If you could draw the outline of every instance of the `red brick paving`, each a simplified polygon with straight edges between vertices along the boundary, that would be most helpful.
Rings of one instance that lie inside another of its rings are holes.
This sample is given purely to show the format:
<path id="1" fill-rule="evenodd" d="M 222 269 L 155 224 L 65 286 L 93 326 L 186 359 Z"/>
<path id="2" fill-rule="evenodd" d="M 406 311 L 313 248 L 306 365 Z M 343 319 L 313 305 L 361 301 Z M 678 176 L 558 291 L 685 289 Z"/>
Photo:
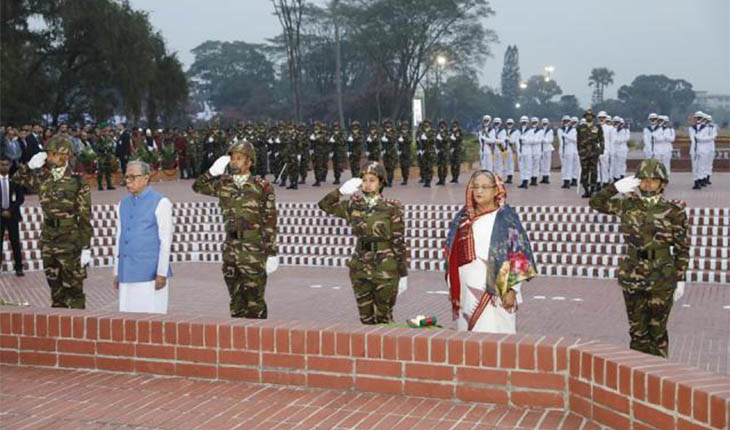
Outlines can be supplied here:
<path id="1" fill-rule="evenodd" d="M 524 286 L 525 303 L 521 305 L 518 320 L 518 333 L 597 340 L 620 345 L 628 345 L 628 325 L 624 311 L 623 299 L 616 281 L 566 278 L 539 277 Z M 730 374 L 730 308 L 730 287 L 714 284 L 690 284 L 685 295 L 673 308 L 669 322 L 670 344 L 670 359 L 716 373 Z M 357 313 L 346 268 L 282 267 L 269 278 L 266 295 L 269 308 L 269 318 L 277 320 L 306 320 L 336 323 L 358 323 Z M 188 263 L 172 265 L 175 275 L 171 283 L 170 314 L 226 317 L 228 313 L 228 295 L 218 263 Z M 399 322 L 419 314 L 435 315 L 444 327 L 453 328 L 442 272 L 409 271 L 409 290 L 398 298 L 394 315 Z M 10 274 L 0 275 L 0 298 L 15 302 L 28 301 L 32 306 L 45 307 L 51 305 L 43 273 L 34 271 L 21 280 Z M 85 285 L 88 310 L 116 310 L 118 306 L 115 291 L 111 285 L 111 269 L 90 269 Z"/>
<path id="2" fill-rule="evenodd" d="M 308 389 L 237 382 L 199 380 L 77 371 L 0 366 L 0 425 L 4 430 L 27 429 L 111 429 L 124 428 L 147 429 L 338 429 L 428 429 L 461 430 L 552 429 L 574 430 L 601 429 L 598 425 L 574 414 L 555 410 L 534 410 L 492 405 L 389 395 Z"/>

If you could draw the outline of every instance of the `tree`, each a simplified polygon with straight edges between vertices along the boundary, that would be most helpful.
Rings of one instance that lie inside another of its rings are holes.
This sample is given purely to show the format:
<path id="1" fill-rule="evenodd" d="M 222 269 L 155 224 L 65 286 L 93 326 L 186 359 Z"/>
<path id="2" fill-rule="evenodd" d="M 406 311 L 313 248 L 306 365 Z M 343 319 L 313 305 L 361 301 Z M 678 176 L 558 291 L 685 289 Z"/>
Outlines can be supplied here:
<path id="1" fill-rule="evenodd" d="M 196 91 L 201 99 L 210 102 L 217 110 L 226 111 L 236 111 L 255 116 L 262 107 L 261 103 L 269 103 L 277 98 L 272 94 L 272 84 L 275 80 L 274 65 L 267 57 L 262 46 L 239 41 L 231 42 L 207 41 L 192 49 L 195 59 L 187 73 Z"/>
<path id="2" fill-rule="evenodd" d="M 519 63 L 519 54 L 517 46 L 508 46 L 504 56 L 504 63 L 501 78 L 501 93 L 508 106 L 513 106 L 519 98 L 519 86 L 521 78 Z"/>
<path id="3" fill-rule="evenodd" d="M 560 97 L 560 101 L 558 104 L 558 111 L 556 117 L 559 115 L 581 116 L 583 112 L 578 100 L 576 96 L 572 95 L 564 95 Z"/>
<path id="4" fill-rule="evenodd" d="M 271 0 L 274 7 L 275 15 L 277 16 L 282 27 L 286 49 L 288 70 L 293 104 L 293 114 L 295 121 L 299 122 L 301 117 L 301 95 L 299 87 L 299 83 L 301 74 L 300 62 L 301 54 L 300 48 L 301 42 L 301 33 L 302 17 L 305 6 L 304 0 Z"/>
<path id="5" fill-rule="evenodd" d="M 527 104 L 532 104 L 545 105 L 556 96 L 562 94 L 562 90 L 555 80 L 551 79 L 547 79 L 541 75 L 532 75 L 527 82 L 527 87 L 524 91 L 524 95 Z"/>
<path id="6" fill-rule="evenodd" d="M 591 74 L 588 79 L 589 81 L 589 86 L 594 87 L 592 102 L 595 105 L 602 103 L 604 99 L 604 91 L 607 86 L 613 84 L 613 80 L 614 72 L 607 68 L 603 67 L 592 69 Z"/>
<path id="7" fill-rule="evenodd" d="M 695 94 L 690 83 L 682 79 L 672 79 L 664 75 L 638 75 L 631 84 L 620 87 L 618 91 L 618 99 L 626 105 L 627 116 L 636 121 L 642 121 L 648 113 L 652 112 L 669 115 L 674 118 L 686 117 L 695 98 Z"/>
<path id="8" fill-rule="evenodd" d="M 372 72 L 376 82 L 376 94 L 388 94 L 390 117 L 399 118 L 403 109 L 410 109 L 410 103 L 416 88 L 427 72 L 433 68 L 437 55 L 448 57 L 449 68 L 455 72 L 473 70 L 476 65 L 480 65 L 490 53 L 488 45 L 497 40 L 494 32 L 483 27 L 484 18 L 495 14 L 486 0 L 392 0 L 345 0 L 342 6 L 342 16 L 346 18 L 355 44 L 363 49 L 375 67 Z"/>

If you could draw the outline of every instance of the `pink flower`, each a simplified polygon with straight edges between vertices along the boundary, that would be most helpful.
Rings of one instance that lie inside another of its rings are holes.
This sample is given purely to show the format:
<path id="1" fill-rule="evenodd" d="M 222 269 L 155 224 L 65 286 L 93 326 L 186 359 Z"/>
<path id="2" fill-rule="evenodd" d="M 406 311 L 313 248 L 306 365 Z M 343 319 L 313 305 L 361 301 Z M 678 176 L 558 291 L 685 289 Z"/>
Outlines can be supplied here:
<path id="1" fill-rule="evenodd" d="M 511 267 L 511 272 L 517 274 L 526 273 L 529 263 L 529 262 L 525 254 L 522 251 L 509 253 L 508 257 Z"/>

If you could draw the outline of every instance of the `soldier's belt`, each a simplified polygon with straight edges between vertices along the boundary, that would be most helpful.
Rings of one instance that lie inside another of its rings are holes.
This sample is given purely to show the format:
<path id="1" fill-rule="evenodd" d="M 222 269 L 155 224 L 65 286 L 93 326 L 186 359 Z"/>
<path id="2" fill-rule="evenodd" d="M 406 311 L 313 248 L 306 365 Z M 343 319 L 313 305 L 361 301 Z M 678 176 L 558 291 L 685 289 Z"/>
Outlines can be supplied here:
<path id="1" fill-rule="evenodd" d="M 63 227 L 76 226 L 77 222 L 75 218 L 47 218 L 44 220 L 44 224 L 49 227 L 56 228 Z"/>
<path id="2" fill-rule="evenodd" d="M 357 243 L 357 250 L 374 252 L 380 250 L 386 250 L 391 248 L 389 241 L 380 239 L 375 240 L 369 239 L 359 239 Z"/>
<path id="3" fill-rule="evenodd" d="M 639 250 L 635 248 L 629 247 L 628 249 L 628 253 L 631 258 L 646 260 L 659 258 L 659 259 L 671 257 L 671 252 L 669 248 L 656 249 L 652 250 Z"/>
<path id="4" fill-rule="evenodd" d="M 245 231 L 228 231 L 226 236 L 230 239 L 237 240 L 255 240 L 260 238 L 260 232 L 256 230 L 247 230 Z"/>

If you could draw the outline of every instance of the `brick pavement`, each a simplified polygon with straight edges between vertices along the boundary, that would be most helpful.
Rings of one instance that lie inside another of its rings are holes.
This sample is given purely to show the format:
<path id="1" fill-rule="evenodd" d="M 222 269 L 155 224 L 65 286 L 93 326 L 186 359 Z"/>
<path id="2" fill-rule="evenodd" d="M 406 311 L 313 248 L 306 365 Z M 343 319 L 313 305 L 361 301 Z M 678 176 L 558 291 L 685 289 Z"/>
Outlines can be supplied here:
<path id="1" fill-rule="evenodd" d="M 539 335 L 577 337 L 628 346 L 628 328 L 621 293 L 615 281 L 540 277 L 525 286 L 525 299 L 518 318 L 518 332 Z M 730 374 L 730 288 L 715 284 L 691 284 L 684 297 L 675 306 L 670 317 L 670 359 L 716 373 Z M 359 323 L 346 268 L 281 267 L 269 280 L 266 294 L 270 318 L 276 320 L 306 320 L 331 323 Z M 173 265 L 174 275 L 170 297 L 170 314 L 224 317 L 228 315 L 228 295 L 218 264 L 188 263 Z M 419 314 L 437 315 L 443 327 L 453 328 L 442 272 L 409 271 L 409 290 L 399 298 L 395 308 L 395 317 L 399 322 Z M 28 302 L 34 306 L 50 306 L 48 291 L 42 273 L 36 272 L 21 280 L 9 274 L 0 275 L 0 298 L 15 302 Z M 89 310 L 116 310 L 118 305 L 111 283 L 111 269 L 91 269 L 85 287 L 88 295 L 87 306 Z"/>
<path id="2" fill-rule="evenodd" d="M 535 410 L 493 405 L 377 394 L 332 391 L 236 382 L 191 380 L 187 379 L 63 370 L 0 366 L 0 424 L 3 429 L 129 429 L 328 429 L 420 429 L 483 430 L 532 429 L 599 430 L 603 428 L 575 414 L 556 410 Z"/>

